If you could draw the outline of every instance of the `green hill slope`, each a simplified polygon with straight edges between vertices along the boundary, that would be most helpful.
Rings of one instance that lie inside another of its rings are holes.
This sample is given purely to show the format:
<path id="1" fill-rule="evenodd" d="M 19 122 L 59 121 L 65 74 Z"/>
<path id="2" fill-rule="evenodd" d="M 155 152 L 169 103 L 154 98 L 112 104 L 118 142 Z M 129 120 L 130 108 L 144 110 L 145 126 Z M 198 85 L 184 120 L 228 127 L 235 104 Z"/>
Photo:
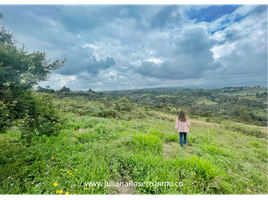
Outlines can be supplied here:
<path id="1" fill-rule="evenodd" d="M 37 138 L 31 146 L 27 147 L 19 142 L 20 133 L 12 129 L 9 134 L 1 136 L 0 175 L 0 194 L 116 194 L 120 193 L 141 194 L 267 194 L 267 143 L 266 138 L 259 138 L 230 130 L 216 124 L 193 120 L 188 137 L 188 144 L 184 147 L 180 148 L 178 133 L 174 132 L 175 117 L 161 113 L 152 112 L 146 119 L 132 119 L 128 121 L 109 118 L 103 118 L 84 116 L 80 117 L 72 113 L 67 114 L 68 121 L 64 128 L 58 136 L 44 137 Z M 104 184 L 111 181 L 117 182 L 122 181 L 129 183 L 144 183 L 144 185 L 136 186 L 123 186 L 116 185 L 112 187 L 96 186 L 90 186 L 89 182 L 98 182 Z"/>

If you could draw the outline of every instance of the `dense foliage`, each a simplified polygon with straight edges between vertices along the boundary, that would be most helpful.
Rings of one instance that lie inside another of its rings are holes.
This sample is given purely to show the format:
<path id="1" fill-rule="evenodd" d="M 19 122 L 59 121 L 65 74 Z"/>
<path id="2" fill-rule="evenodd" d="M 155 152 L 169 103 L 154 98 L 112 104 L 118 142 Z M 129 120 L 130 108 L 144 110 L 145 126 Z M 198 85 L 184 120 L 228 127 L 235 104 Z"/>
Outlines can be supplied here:
<path id="1" fill-rule="evenodd" d="M 47 102 L 45 95 L 40 99 L 32 91 L 32 87 L 42 81 L 46 80 L 51 72 L 61 67 L 66 60 L 57 60 L 53 62 L 47 59 L 45 53 L 38 52 L 28 53 L 25 47 L 18 48 L 15 44 L 16 42 L 13 35 L 2 26 L 0 32 L 0 117 L 0 131 L 3 132 L 13 125 L 17 121 L 21 120 L 25 122 L 21 127 L 26 128 L 24 131 L 29 132 L 38 132 L 47 133 L 53 130 L 45 129 L 40 128 L 40 124 L 44 123 L 43 118 L 47 118 L 46 119 L 50 125 L 55 124 L 54 115 L 48 116 L 48 113 L 55 113 L 46 110 L 51 110 L 49 106 L 42 105 Z M 25 125 L 28 120 L 33 120 L 26 125 Z M 43 119 L 39 122 L 38 122 L 39 118 Z"/>
<path id="2" fill-rule="evenodd" d="M 39 88 L 38 91 L 48 93 L 54 93 L 57 97 L 61 99 L 65 97 L 75 98 L 79 97 L 83 97 L 90 101 L 102 101 L 104 100 L 108 102 L 120 99 L 124 97 L 133 103 L 152 109 L 172 114 L 176 114 L 181 109 L 182 109 L 192 116 L 198 116 L 207 117 L 207 121 L 215 120 L 213 121 L 229 120 L 262 126 L 267 126 L 267 88 L 255 87 L 227 87 L 219 89 L 181 89 L 167 88 L 163 89 L 159 88 L 153 89 L 128 90 L 120 91 L 112 91 L 94 92 L 91 90 L 85 92 L 81 91 L 80 92 L 76 91 L 62 92 L 62 89 L 56 91 L 51 89 Z"/>

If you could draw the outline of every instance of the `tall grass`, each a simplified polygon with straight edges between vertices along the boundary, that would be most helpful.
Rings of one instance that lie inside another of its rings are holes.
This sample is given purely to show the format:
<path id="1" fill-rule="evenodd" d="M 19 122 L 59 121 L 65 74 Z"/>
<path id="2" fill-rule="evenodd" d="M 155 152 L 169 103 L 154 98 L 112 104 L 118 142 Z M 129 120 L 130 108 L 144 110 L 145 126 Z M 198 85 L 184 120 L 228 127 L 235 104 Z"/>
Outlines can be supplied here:
<path id="1" fill-rule="evenodd" d="M 203 122 L 192 126 L 188 135 L 188 144 L 182 148 L 179 144 L 178 134 L 174 130 L 174 121 L 154 115 L 147 115 L 143 109 L 136 108 L 120 119 L 116 117 L 100 117 L 84 115 L 79 116 L 76 112 L 64 112 L 67 120 L 59 134 L 55 136 L 34 137 L 30 146 L 21 143 L 19 130 L 11 129 L 8 134 L 0 136 L 0 185 L 0 194 L 110 194 L 111 188 L 101 186 L 87 186 L 86 182 L 104 182 L 126 180 L 136 182 L 170 183 L 182 182 L 184 186 L 179 186 L 167 184 L 161 185 L 147 185 L 135 188 L 136 194 L 267 194 L 267 140 L 252 132 L 244 133 L 245 129 L 233 125 L 227 126 L 208 126 Z M 140 110 L 145 115 L 146 119 L 138 118 Z M 169 152 L 164 155 L 164 151 Z M 134 116 L 133 112 L 137 112 Z"/>

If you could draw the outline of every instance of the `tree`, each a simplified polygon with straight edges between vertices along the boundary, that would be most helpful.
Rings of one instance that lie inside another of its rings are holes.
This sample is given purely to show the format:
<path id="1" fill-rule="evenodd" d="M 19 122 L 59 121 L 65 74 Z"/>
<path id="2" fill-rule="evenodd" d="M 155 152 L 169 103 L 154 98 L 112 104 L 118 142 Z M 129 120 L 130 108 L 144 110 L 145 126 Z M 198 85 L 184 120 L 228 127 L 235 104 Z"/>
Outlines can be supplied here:
<path id="1" fill-rule="evenodd" d="M 59 92 L 70 92 L 71 91 L 70 88 L 68 88 L 64 86 L 62 86 L 64 87 L 60 89 Z"/>
<path id="2" fill-rule="evenodd" d="M 246 107 L 242 107 L 241 109 L 240 107 L 240 118 L 243 120 L 247 122 L 250 122 L 251 121 L 251 117 L 249 116 L 247 112 Z"/>
<path id="3" fill-rule="evenodd" d="M 0 43 L 5 43 L 9 45 L 15 45 L 16 41 L 14 37 L 13 33 L 11 33 L 7 30 L 5 28 L 3 24 L 0 28 L 1 28 L 0 33 Z M 3 17 L 3 16 L 0 12 L 0 19 L 4 18 Z"/>
<path id="4" fill-rule="evenodd" d="M 57 60 L 53 62 L 46 58 L 45 52 L 42 53 L 38 51 L 37 52 L 29 53 L 24 45 L 20 48 L 16 47 L 15 44 L 16 42 L 13 34 L 8 31 L 2 26 L 0 30 L 0 100 L 3 107 L 0 111 L 0 115 L 5 115 L 5 118 L 2 118 L 0 122 L 0 130 L 3 130 L 11 125 L 12 119 L 22 118 L 30 113 L 35 113 L 32 98 L 34 98 L 28 90 L 42 81 L 46 81 L 51 72 L 63 66 L 66 61 L 66 57 L 64 60 Z M 0 13 L 0 18 L 4 17 Z"/>

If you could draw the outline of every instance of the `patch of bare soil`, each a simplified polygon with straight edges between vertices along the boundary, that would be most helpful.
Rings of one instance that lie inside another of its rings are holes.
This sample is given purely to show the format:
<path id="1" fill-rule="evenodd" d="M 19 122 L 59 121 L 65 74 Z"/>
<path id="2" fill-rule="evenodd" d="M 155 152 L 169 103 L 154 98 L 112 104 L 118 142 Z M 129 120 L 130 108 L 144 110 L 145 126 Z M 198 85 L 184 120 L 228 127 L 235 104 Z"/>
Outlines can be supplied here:
<path id="1" fill-rule="evenodd" d="M 169 142 L 164 144 L 163 152 L 163 156 L 166 158 L 171 159 L 176 158 L 178 156 L 183 155 L 187 155 L 191 156 L 194 153 L 192 147 L 191 149 L 192 144 L 188 142 L 181 147 L 179 143 L 175 142 Z"/>
<path id="2" fill-rule="evenodd" d="M 78 135 L 91 130 L 95 130 L 93 129 L 87 129 L 81 128 L 79 129 L 75 131 L 74 130 L 74 135 Z"/>
<path id="3" fill-rule="evenodd" d="M 164 144 L 163 152 L 163 156 L 166 158 L 175 153 L 176 149 L 175 150 L 174 145 L 175 145 L 177 144 L 173 142 L 169 142 Z"/>
<path id="4" fill-rule="evenodd" d="M 134 186 L 130 186 L 129 183 L 129 181 L 125 178 L 121 178 L 121 180 L 119 181 L 113 181 L 113 184 L 116 186 L 110 187 L 109 188 L 108 194 L 116 194 L 123 195 L 136 194 L 136 188 Z"/>

